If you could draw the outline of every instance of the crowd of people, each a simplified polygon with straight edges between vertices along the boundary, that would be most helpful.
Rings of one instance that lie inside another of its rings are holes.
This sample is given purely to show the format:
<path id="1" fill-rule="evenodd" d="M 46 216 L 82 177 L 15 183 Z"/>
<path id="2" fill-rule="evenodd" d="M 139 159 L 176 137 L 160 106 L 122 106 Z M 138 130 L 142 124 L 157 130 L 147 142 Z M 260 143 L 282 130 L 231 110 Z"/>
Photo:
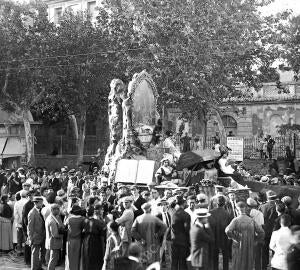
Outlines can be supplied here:
<path id="1" fill-rule="evenodd" d="M 86 172 L 82 166 L 75 169 L 64 167 L 58 170 L 48 172 L 46 168 L 20 168 L 16 171 L 1 169 L 0 174 L 1 202 L 0 207 L 0 252 L 9 252 L 13 250 L 20 256 L 24 256 L 25 263 L 35 270 L 46 268 L 50 270 L 55 269 L 59 264 L 70 270 L 117 269 L 144 269 L 151 264 L 157 262 L 165 269 L 178 270 L 190 269 L 213 270 L 222 269 L 265 270 L 271 265 L 272 269 L 289 270 L 300 270 L 300 208 L 292 208 L 292 198 L 287 196 L 280 198 L 272 191 L 266 192 L 266 198 L 252 194 L 246 201 L 240 201 L 234 189 L 227 189 L 221 186 L 215 186 L 215 195 L 209 198 L 200 186 L 191 186 L 185 189 L 169 189 L 161 190 L 153 184 L 143 188 L 137 185 L 111 184 L 100 173 L 94 162 Z M 220 255 L 222 256 L 222 268 L 219 264 Z M 271 250 L 273 254 L 269 262 Z"/>

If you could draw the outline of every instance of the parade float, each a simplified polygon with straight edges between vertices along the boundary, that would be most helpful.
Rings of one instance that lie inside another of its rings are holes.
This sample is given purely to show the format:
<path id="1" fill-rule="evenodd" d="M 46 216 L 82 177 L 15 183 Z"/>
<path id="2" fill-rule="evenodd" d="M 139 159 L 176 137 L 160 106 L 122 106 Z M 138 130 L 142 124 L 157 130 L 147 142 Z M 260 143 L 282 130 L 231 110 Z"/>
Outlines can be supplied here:
<path id="1" fill-rule="evenodd" d="M 162 129 L 162 123 L 157 106 L 158 95 L 156 86 L 151 76 L 145 70 L 134 75 L 131 81 L 126 85 L 119 79 L 112 80 L 110 87 L 110 92 L 108 100 L 108 110 L 110 137 L 110 144 L 107 150 L 103 167 L 102 172 L 110 183 L 122 183 L 135 184 L 147 186 L 147 185 L 156 184 L 155 186 L 173 189 L 178 188 L 179 183 L 184 187 L 197 184 L 206 189 L 212 189 L 207 193 L 212 193 L 215 184 L 222 184 L 225 188 L 236 187 L 239 198 L 245 198 L 249 195 L 250 189 L 252 193 L 264 192 L 267 190 L 273 190 L 281 197 L 287 195 L 291 196 L 296 201 L 300 193 L 300 188 L 295 186 L 282 186 L 270 185 L 253 180 L 252 176 L 246 173 L 244 175 L 245 182 L 241 185 L 240 183 L 235 183 L 230 177 L 224 178 L 217 178 L 216 182 L 205 180 L 200 172 L 206 162 L 218 160 L 219 154 L 212 150 L 192 151 L 186 153 L 177 155 L 176 168 L 179 176 L 176 182 L 169 181 L 161 183 L 157 183 L 154 175 L 159 166 L 162 159 L 167 156 L 173 162 L 169 147 L 164 147 L 161 139 L 163 138 Z M 233 144 L 229 146 L 233 149 L 235 144 L 242 149 L 241 142 L 235 143 L 233 138 L 231 138 Z M 235 160 L 239 162 L 243 155 L 241 152 L 240 157 L 237 155 L 233 155 Z"/>
<path id="2" fill-rule="evenodd" d="M 157 168 L 157 162 L 163 157 L 163 150 L 155 144 L 157 144 L 156 134 L 161 131 L 158 124 L 160 118 L 157 108 L 157 103 L 158 95 L 156 86 L 150 75 L 145 71 L 135 74 L 127 86 L 119 79 L 112 80 L 110 88 L 108 111 L 110 135 L 110 144 L 107 151 L 102 171 L 111 183 L 119 182 L 141 184 L 150 184 L 153 180 L 154 169 Z"/>

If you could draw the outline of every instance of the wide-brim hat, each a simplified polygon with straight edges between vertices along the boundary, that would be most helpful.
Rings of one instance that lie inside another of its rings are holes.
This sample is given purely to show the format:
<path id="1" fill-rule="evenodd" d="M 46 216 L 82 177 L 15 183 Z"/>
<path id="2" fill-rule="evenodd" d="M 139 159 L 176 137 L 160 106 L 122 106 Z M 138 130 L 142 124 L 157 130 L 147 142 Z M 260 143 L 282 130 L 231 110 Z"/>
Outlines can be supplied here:
<path id="1" fill-rule="evenodd" d="M 43 201 L 43 197 L 39 196 L 34 196 L 32 201 L 35 202 Z"/>
<path id="2" fill-rule="evenodd" d="M 236 193 L 236 189 L 230 188 L 227 190 L 227 194 L 234 193 Z"/>
<path id="3" fill-rule="evenodd" d="M 208 210 L 209 209 L 204 208 L 200 208 L 195 210 L 195 214 L 197 218 L 206 218 L 210 216 L 211 216 L 211 215 Z"/>

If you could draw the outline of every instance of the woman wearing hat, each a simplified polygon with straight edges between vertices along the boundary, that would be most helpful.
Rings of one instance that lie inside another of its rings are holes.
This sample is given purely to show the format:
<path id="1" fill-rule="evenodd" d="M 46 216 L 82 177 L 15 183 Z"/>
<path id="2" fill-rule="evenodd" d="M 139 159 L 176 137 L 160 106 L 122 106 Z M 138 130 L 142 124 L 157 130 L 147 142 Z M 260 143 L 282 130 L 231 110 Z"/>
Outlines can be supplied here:
<path id="1" fill-rule="evenodd" d="M 220 152 L 221 156 L 218 161 L 218 176 L 221 177 L 231 177 L 238 183 L 244 186 L 246 185 L 242 175 L 236 171 L 236 170 L 232 165 L 228 164 L 229 160 L 228 158 L 229 150 L 230 150 L 228 147 L 224 146 L 220 146 Z"/>
<path id="2" fill-rule="evenodd" d="M 84 235 L 82 247 L 82 270 L 97 270 L 101 269 L 103 264 L 104 250 L 104 246 L 103 239 L 105 236 L 106 230 L 104 230 L 103 223 L 93 217 L 94 215 L 94 207 L 89 207 L 87 210 L 87 217 L 83 224 L 83 235 Z"/>
<path id="3" fill-rule="evenodd" d="M 73 205 L 73 206 L 70 212 L 70 215 L 65 222 L 65 224 L 67 228 L 68 233 L 66 251 L 66 255 L 65 270 L 78 270 L 80 269 L 81 247 L 81 236 L 83 228 L 83 224 L 85 219 L 81 214 L 82 214 L 82 208 L 77 205 Z"/>
<path id="4" fill-rule="evenodd" d="M 157 183 L 159 184 L 164 181 L 171 181 L 171 179 L 173 179 L 177 177 L 177 173 L 175 169 L 171 166 L 170 167 L 170 162 L 168 158 L 163 158 L 161 161 L 161 165 L 158 170 L 157 170 L 155 175 Z"/>

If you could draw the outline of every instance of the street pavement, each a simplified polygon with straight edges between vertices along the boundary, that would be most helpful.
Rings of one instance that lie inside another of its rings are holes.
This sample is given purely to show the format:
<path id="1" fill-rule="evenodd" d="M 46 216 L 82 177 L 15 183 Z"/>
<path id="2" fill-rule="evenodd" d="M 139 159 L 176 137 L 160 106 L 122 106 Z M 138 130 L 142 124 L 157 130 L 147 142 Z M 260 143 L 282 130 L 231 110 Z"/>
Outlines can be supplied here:
<path id="1" fill-rule="evenodd" d="M 22 256 L 18 256 L 18 254 L 14 251 L 12 251 L 8 253 L 9 254 L 0 252 L 0 270 L 30 270 L 30 266 L 27 266 L 24 262 L 24 257 Z M 64 266 L 63 265 L 61 266 L 56 267 L 56 270 L 64 270 Z M 45 269 L 47 269 L 46 265 L 42 267 Z"/>

